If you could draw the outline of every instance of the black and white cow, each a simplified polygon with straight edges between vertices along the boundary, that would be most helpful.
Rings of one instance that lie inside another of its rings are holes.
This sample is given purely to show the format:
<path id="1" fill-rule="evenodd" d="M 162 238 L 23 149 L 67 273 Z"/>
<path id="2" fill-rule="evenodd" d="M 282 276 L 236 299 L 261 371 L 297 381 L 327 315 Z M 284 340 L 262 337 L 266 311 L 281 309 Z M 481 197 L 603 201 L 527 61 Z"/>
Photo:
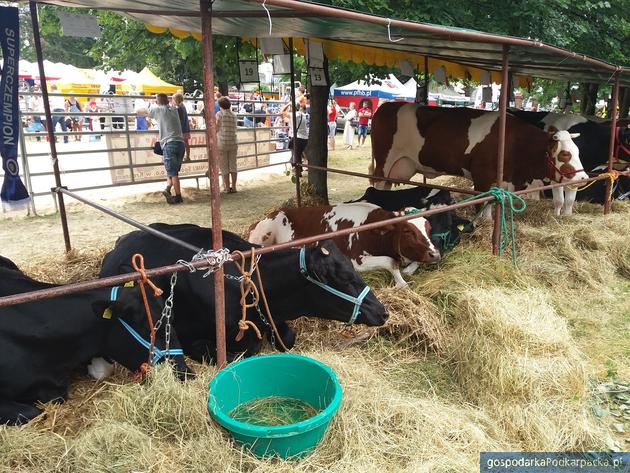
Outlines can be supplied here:
<path id="1" fill-rule="evenodd" d="M 579 150 L 581 162 L 585 171 L 595 175 L 606 171 L 609 154 L 611 129 L 609 122 L 599 121 L 577 114 L 564 114 L 541 112 L 512 111 L 511 113 L 518 118 L 549 132 L 564 130 L 573 135 L 578 135 L 573 140 Z M 630 129 L 625 121 L 621 121 L 615 131 L 613 156 L 621 161 L 615 164 L 615 169 L 622 171 L 630 168 L 627 163 L 630 159 Z M 577 194 L 577 199 L 603 204 L 605 199 L 606 181 L 599 181 Z M 613 198 L 627 198 L 627 193 L 630 188 L 630 177 L 620 176 L 614 187 Z M 546 195 L 550 196 L 551 192 L 547 190 Z"/>
<path id="2" fill-rule="evenodd" d="M 371 326 L 383 325 L 387 318 L 386 310 L 334 244 L 328 241 L 312 247 L 277 251 L 260 257 L 259 265 L 270 309 L 285 347 L 290 348 L 295 344 L 295 332 L 285 323 L 303 316 L 318 317 L 346 322 L 352 321 Z M 196 360 L 216 360 L 214 311 L 215 307 L 213 275 L 204 279 L 202 271 L 179 273 L 174 295 L 174 324 L 186 355 Z M 135 252 L 142 250 L 147 268 L 170 264 L 182 259 L 190 261 L 194 255 L 192 251 L 137 230 L 118 239 L 114 249 L 104 259 L 101 276 L 118 274 L 125 271 L 121 267 Z M 234 263 L 228 263 L 223 267 L 227 276 L 225 280 L 226 332 L 228 358 L 232 359 L 242 353 L 248 356 L 258 353 L 262 345 L 253 330 L 248 330 L 240 341 L 235 341 L 241 316 L 239 272 Z M 189 224 L 176 225 L 152 224 L 153 228 L 196 246 L 208 248 L 212 246 L 212 230 Z M 223 246 L 232 250 L 245 251 L 258 246 L 244 240 L 231 232 L 223 231 Z M 249 308 L 246 317 L 271 339 L 271 330 L 255 308 Z M 317 280 L 355 300 L 349 301 L 313 282 Z M 169 279 L 165 277 L 154 279 L 165 285 Z M 303 269 L 301 263 L 301 253 L 303 258 Z"/>
<path id="3" fill-rule="evenodd" d="M 0 345 L 3 349 L 3 355 L 0 359 L 0 424 L 17 424 L 26 422 L 42 412 L 34 403 L 65 400 L 72 375 L 95 357 L 107 357 L 136 372 L 148 359 L 148 349 L 138 341 L 137 337 L 148 341 L 150 332 L 144 306 L 138 287 L 103 288 L 0 308 Z M 0 269 L 0 296 L 5 296 L 55 287 L 55 285 L 39 282 L 4 264 Z M 172 357 L 181 376 L 189 372 L 183 358 L 176 334 L 171 333 Z M 162 302 L 150 295 L 150 305 L 155 321 L 161 315 Z M 164 347 L 164 335 L 156 334 L 156 347 Z"/>
<path id="4" fill-rule="evenodd" d="M 454 204 L 454 200 L 449 191 L 417 186 L 412 188 L 394 191 L 377 189 L 373 187 L 368 187 L 362 197 L 350 202 L 366 202 L 374 204 L 385 210 L 396 212 L 409 207 L 415 208 L 419 211 L 429 210 Z M 462 233 L 467 233 L 473 230 L 471 221 L 458 217 L 454 211 L 446 212 L 426 217 L 431 226 L 430 237 L 431 241 L 441 253 L 456 246 Z"/>

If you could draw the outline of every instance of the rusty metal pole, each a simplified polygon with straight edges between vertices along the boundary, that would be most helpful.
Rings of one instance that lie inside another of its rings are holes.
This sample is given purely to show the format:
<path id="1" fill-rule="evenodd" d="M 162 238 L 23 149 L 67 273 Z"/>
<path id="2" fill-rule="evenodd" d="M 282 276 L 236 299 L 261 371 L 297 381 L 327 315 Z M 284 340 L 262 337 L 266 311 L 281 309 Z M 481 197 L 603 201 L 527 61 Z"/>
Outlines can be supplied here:
<path id="1" fill-rule="evenodd" d="M 220 204 L 220 192 L 218 174 L 218 153 L 215 139 L 216 133 L 216 121 L 214 109 L 213 53 L 212 44 L 212 0 L 200 0 L 202 39 L 202 49 L 204 69 L 204 103 L 206 126 L 206 147 L 208 158 L 211 201 L 213 246 L 214 251 L 223 247 Z M 216 362 L 219 370 L 227 365 L 226 352 L 225 308 L 224 285 L 224 271 L 221 266 L 214 274 L 216 349 L 217 357 Z"/>
<path id="2" fill-rule="evenodd" d="M 615 141 L 617 122 L 617 108 L 619 96 L 619 72 L 616 72 L 614 76 L 614 82 L 612 95 L 611 112 L 611 129 L 609 147 L 609 155 L 607 173 L 612 172 L 614 155 Z M 613 183 L 609 179 L 606 184 L 604 211 L 605 215 L 611 212 L 611 192 Z"/>
<path id="3" fill-rule="evenodd" d="M 509 67 L 508 57 L 509 49 L 509 45 L 503 45 L 502 64 L 502 82 L 500 100 L 500 109 L 498 137 L 497 165 L 496 178 L 496 186 L 500 188 L 503 184 L 504 161 L 505 151 L 505 142 L 507 115 L 507 105 L 510 94 Z M 498 203 L 495 205 L 494 220 L 493 245 L 493 254 L 497 256 L 499 252 L 501 221 L 501 209 Z"/>
<path id="4" fill-rule="evenodd" d="M 37 3 L 31 0 L 29 6 L 32 24 L 34 41 L 40 77 L 40 84 L 46 120 L 47 133 L 49 141 L 51 156 L 56 187 L 62 187 L 53 126 L 44 67 L 37 8 Z M 71 245 L 66 212 L 63 195 L 62 193 L 57 193 L 58 203 L 66 252 L 71 251 Z"/>
<path id="5" fill-rule="evenodd" d="M 292 153 L 292 159 L 296 188 L 296 203 L 297 207 L 301 207 L 301 199 L 300 176 L 302 167 L 298 165 L 298 158 L 301 164 L 301 157 L 296 156 L 297 127 L 296 110 L 297 106 L 295 94 L 295 80 L 294 57 L 293 39 L 292 37 L 288 39 L 290 59 L 290 80 L 291 88 L 290 92 L 291 102 L 292 124 L 293 134 L 292 138 L 293 142 Z"/>

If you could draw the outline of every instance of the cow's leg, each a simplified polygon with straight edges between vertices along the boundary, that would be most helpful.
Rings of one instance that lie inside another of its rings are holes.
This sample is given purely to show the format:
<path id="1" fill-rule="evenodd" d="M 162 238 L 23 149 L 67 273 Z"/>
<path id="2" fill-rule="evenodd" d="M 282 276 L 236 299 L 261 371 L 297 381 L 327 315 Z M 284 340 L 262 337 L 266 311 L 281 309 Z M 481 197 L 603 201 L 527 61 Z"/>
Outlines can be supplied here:
<path id="1" fill-rule="evenodd" d="M 25 404 L 10 400 L 2 399 L 0 402 L 0 425 L 4 424 L 17 425 L 25 423 L 31 420 L 41 414 L 42 410 L 30 404 Z"/>
<path id="2" fill-rule="evenodd" d="M 419 262 L 411 262 L 410 264 L 405 267 L 402 271 L 403 274 L 410 275 L 414 274 L 417 269 L 419 268 L 420 264 Z"/>
<path id="3" fill-rule="evenodd" d="M 564 196 L 565 196 L 563 209 L 562 214 L 565 215 L 572 215 L 573 206 L 576 199 L 577 190 L 572 190 L 567 187 L 564 192 Z"/>
<path id="4" fill-rule="evenodd" d="M 289 350 L 293 348 L 295 344 L 296 336 L 295 331 L 285 322 L 275 322 L 277 329 L 283 343 Z M 280 343 L 276 343 L 276 349 L 280 351 L 284 351 Z M 267 338 L 271 343 L 271 330 L 267 334 Z"/>
<path id="5" fill-rule="evenodd" d="M 385 256 L 361 256 L 361 263 L 356 263 L 353 259 L 353 264 L 357 271 L 364 271 L 384 269 L 391 273 L 396 283 L 396 287 L 398 288 L 407 286 L 407 282 L 403 278 L 400 271 L 398 262 L 393 258 Z"/>
<path id="6" fill-rule="evenodd" d="M 554 209 L 555 216 L 560 216 L 560 212 L 564 204 L 564 187 L 557 187 L 552 189 Z"/>

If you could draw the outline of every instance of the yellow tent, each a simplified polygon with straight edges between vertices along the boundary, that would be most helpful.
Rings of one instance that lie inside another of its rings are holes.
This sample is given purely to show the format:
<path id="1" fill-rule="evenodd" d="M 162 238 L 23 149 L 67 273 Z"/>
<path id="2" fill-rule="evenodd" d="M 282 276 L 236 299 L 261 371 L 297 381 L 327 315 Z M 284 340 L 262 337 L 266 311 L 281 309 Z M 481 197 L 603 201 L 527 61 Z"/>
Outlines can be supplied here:
<path id="1" fill-rule="evenodd" d="M 179 89 L 183 89 L 183 87 L 179 85 L 173 85 L 159 78 L 146 67 L 138 73 L 137 77 L 132 80 L 128 80 L 121 84 L 121 88 L 125 91 L 134 92 L 144 92 L 145 95 L 151 95 L 159 93 L 173 94 Z"/>
<path id="2" fill-rule="evenodd" d="M 55 82 L 62 93 L 75 93 L 79 94 L 83 93 L 88 94 L 98 94 L 100 90 L 100 81 L 97 72 L 87 69 L 73 68 L 68 65 L 68 71 L 62 78 Z M 85 97 L 81 97 L 77 99 L 84 104 L 89 100 Z"/>

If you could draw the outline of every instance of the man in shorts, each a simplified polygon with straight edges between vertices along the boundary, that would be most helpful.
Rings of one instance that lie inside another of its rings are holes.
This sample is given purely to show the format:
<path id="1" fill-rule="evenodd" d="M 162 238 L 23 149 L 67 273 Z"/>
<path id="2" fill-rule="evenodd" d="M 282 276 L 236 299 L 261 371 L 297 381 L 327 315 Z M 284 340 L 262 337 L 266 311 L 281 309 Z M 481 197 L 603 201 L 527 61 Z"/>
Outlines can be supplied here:
<path id="1" fill-rule="evenodd" d="M 217 134 L 217 144 L 219 155 L 220 170 L 223 182 L 224 193 L 236 193 L 237 167 L 236 160 L 238 147 L 236 134 L 237 120 L 237 116 L 232 112 L 230 100 L 226 97 L 221 97 L 218 102 L 220 109 L 216 116 L 217 124 L 216 132 Z"/>
<path id="2" fill-rule="evenodd" d="M 162 93 L 157 95 L 156 100 L 156 104 L 147 109 L 139 109 L 135 112 L 139 115 L 147 116 L 157 121 L 159 130 L 159 139 L 163 153 L 163 160 L 167 176 L 167 185 L 163 193 L 168 204 L 178 204 L 184 202 L 181 195 L 180 182 L 178 175 L 181 168 L 185 150 L 184 145 L 184 140 L 179 116 L 176 107 L 169 105 L 167 94 Z M 174 197 L 171 193 L 172 188 L 175 193 Z"/>
<path id="3" fill-rule="evenodd" d="M 359 121 L 358 122 L 358 143 L 359 147 L 364 146 L 367 135 L 368 125 L 370 120 L 372 116 L 372 110 L 370 106 L 370 101 L 365 100 L 361 102 L 361 106 L 358 112 Z"/>

